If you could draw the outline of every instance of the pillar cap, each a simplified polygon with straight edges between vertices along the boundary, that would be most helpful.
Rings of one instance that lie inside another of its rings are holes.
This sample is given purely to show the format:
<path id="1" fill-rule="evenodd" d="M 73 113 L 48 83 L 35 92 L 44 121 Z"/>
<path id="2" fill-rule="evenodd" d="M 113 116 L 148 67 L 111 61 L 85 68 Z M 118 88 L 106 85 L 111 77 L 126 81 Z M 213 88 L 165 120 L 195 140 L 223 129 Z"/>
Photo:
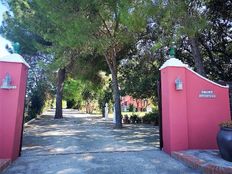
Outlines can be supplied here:
<path id="1" fill-rule="evenodd" d="M 6 56 L 0 57 L 0 62 L 8 62 L 17 63 L 21 63 L 25 65 L 29 68 L 30 68 L 29 64 L 27 63 L 21 55 L 17 54 L 11 54 Z"/>
<path id="2" fill-rule="evenodd" d="M 161 70 L 167 67 L 183 67 L 188 68 L 188 65 L 183 63 L 181 60 L 175 58 L 171 58 L 169 59 L 161 66 L 159 70 Z"/>

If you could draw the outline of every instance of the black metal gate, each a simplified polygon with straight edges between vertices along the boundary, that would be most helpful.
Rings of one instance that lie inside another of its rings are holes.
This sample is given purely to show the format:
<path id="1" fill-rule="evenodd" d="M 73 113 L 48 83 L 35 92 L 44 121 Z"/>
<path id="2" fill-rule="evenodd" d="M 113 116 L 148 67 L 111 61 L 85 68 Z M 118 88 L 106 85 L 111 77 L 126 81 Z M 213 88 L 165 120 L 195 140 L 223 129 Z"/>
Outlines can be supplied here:
<path id="1" fill-rule="evenodd" d="M 232 120 L 232 81 L 226 81 L 228 82 L 223 81 L 219 81 L 218 83 L 225 86 L 225 85 L 229 85 L 229 91 L 230 105 L 231 118 Z"/>
<path id="2" fill-rule="evenodd" d="M 232 82 L 227 82 L 227 83 L 229 86 L 229 92 L 230 102 L 230 106 L 231 118 L 232 120 Z"/>
<path id="3" fill-rule="evenodd" d="M 159 118 L 159 132 L 160 146 L 160 150 L 164 149 L 163 148 L 163 139 L 162 124 L 162 98 L 161 94 L 162 96 L 161 91 L 161 76 L 157 82 L 157 86 L 158 102 Z"/>

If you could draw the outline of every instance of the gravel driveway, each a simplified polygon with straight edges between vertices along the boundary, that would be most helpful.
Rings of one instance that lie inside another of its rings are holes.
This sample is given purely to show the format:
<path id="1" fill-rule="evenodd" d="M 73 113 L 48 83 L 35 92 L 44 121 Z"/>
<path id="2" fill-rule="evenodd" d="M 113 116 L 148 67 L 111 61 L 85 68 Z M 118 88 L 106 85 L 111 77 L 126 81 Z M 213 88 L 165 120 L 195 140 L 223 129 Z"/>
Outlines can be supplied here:
<path id="1" fill-rule="evenodd" d="M 100 117 L 82 114 L 75 110 L 64 110 L 64 119 L 58 120 L 53 120 L 54 111 L 51 110 L 38 119 L 31 122 L 24 127 L 24 131 L 22 155 L 3 172 L 5 174 L 88 174 L 174 174 L 194 174 L 199 172 L 190 169 L 163 152 L 159 150 L 159 133 L 158 128 L 151 125 L 125 125 L 122 130 L 113 129 L 113 125 L 111 120 L 105 120 Z"/>

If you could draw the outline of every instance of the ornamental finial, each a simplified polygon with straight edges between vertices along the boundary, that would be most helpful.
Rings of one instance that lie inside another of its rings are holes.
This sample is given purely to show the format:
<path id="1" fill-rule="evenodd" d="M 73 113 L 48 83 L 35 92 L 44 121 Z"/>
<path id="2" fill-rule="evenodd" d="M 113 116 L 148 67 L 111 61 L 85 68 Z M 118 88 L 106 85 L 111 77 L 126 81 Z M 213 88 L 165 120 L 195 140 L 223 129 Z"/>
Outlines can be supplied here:
<path id="1" fill-rule="evenodd" d="M 20 44 L 18 42 L 14 42 L 16 43 L 13 43 L 12 48 L 13 46 L 13 53 L 19 54 L 20 52 Z"/>
<path id="2" fill-rule="evenodd" d="M 176 57 L 175 56 L 175 48 L 173 47 L 171 47 L 169 52 L 169 56 L 172 58 Z"/>

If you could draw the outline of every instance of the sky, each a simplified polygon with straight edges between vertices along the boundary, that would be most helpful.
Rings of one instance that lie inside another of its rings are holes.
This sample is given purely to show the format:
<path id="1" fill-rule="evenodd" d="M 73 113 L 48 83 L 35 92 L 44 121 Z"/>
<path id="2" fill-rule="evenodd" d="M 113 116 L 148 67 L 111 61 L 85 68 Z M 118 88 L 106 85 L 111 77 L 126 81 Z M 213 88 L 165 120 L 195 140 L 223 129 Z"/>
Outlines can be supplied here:
<path id="1" fill-rule="evenodd" d="M 5 49 L 6 44 L 11 45 L 10 41 L 7 40 L 2 37 L 1 36 L 0 34 L 0 57 L 11 54 Z M 0 25 L 2 24 L 3 16 L 2 16 L 5 11 L 7 11 L 7 8 L 3 5 L 2 5 L 0 1 Z"/>

